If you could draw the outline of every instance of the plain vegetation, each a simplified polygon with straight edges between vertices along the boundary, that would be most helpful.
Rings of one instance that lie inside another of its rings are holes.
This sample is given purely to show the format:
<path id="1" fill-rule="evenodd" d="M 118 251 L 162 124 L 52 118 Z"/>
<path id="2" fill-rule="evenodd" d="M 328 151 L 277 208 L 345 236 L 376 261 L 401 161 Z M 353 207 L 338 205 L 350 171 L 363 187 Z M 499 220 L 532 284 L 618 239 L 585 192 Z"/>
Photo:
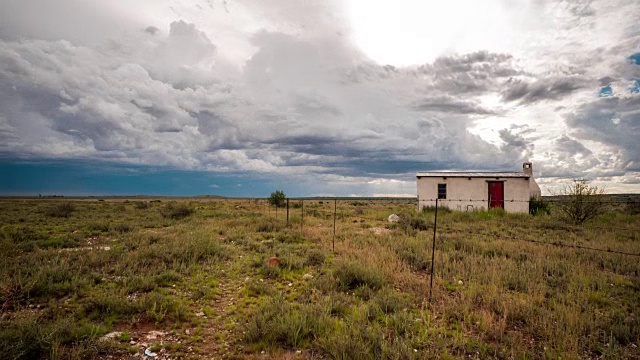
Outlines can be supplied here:
<path id="1" fill-rule="evenodd" d="M 333 238 L 333 201 L 305 200 L 304 208 L 292 199 L 288 227 L 284 211 L 271 211 L 264 200 L 198 199 L 150 200 L 98 199 L 0 199 L 0 354 L 9 359 L 89 359 L 108 355 L 124 359 L 141 352 L 140 337 L 152 330 L 164 330 L 175 340 L 148 345 L 175 358 L 294 358 L 375 359 L 475 358 L 525 359 L 640 358 L 640 257 L 540 244 L 532 241 L 557 242 L 640 254 L 640 215 L 634 203 L 610 209 L 579 226 L 563 218 L 553 203 L 538 216 L 506 214 L 502 211 L 474 212 L 439 211 L 433 301 L 428 305 L 434 208 L 416 213 L 414 200 L 344 200 L 338 202 L 335 253 L 331 251 Z M 387 223 L 390 213 L 402 214 L 399 224 Z M 114 329 L 122 332 L 113 339 L 99 340 Z"/>

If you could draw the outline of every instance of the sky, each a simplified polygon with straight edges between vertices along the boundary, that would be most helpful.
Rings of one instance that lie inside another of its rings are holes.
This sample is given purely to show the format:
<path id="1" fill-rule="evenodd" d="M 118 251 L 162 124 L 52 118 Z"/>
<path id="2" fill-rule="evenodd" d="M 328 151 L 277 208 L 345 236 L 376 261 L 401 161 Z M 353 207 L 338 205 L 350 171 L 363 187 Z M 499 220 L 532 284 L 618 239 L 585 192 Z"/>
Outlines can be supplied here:
<path id="1" fill-rule="evenodd" d="M 534 174 L 545 195 L 559 189 L 573 179 L 587 179 L 611 193 L 640 193 L 640 3 L 636 0 L 449 0 L 445 1 L 371 0 L 317 1 L 249 0 L 94 0 L 3 0 L 0 4 L 0 195 L 214 195 L 262 197 L 279 188 L 290 196 L 380 196 L 416 194 L 416 171 L 466 170 L 519 171 L 524 161 L 533 161 Z"/>

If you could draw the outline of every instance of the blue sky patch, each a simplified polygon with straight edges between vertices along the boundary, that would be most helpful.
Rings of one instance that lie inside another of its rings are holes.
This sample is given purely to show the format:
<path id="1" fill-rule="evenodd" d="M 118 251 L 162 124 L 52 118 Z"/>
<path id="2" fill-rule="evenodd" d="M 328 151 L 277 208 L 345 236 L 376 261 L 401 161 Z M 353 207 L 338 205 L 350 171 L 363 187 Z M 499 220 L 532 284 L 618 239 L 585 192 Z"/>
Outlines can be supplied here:
<path id="1" fill-rule="evenodd" d="M 640 92 L 640 79 L 636 79 L 635 82 L 635 84 L 630 88 L 630 92 L 633 94 L 639 94 Z"/>
<path id="2" fill-rule="evenodd" d="M 277 189 L 284 189 L 288 196 L 300 196 L 303 189 L 293 181 L 245 174 L 222 174 L 203 171 L 193 171 L 114 164 L 98 164 L 81 161 L 64 162 L 60 161 L 39 161 L 17 162 L 0 160 L 0 195 L 36 196 L 40 195 L 95 196 L 121 195 L 125 196 L 146 195 L 181 196 L 216 195 L 235 197 L 265 197 Z"/>
<path id="3" fill-rule="evenodd" d="M 636 65 L 640 65 L 640 52 L 639 52 L 632 55 L 628 58 L 630 62 L 636 64 Z"/>
<path id="4" fill-rule="evenodd" d="M 599 97 L 605 97 L 612 96 L 613 94 L 611 85 L 607 85 L 607 86 L 601 88 L 600 92 L 599 93 Z"/>

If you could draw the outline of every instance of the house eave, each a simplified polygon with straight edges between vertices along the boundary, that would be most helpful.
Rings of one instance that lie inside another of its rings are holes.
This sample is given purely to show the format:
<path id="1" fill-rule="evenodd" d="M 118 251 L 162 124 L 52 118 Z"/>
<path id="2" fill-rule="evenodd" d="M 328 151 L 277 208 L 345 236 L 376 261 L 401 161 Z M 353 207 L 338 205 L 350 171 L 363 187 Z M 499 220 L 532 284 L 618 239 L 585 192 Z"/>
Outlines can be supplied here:
<path id="1" fill-rule="evenodd" d="M 416 174 L 416 178 L 429 177 L 439 177 L 462 178 L 494 178 L 498 177 L 503 178 L 523 178 L 527 179 L 532 177 L 531 176 L 522 172 L 418 172 Z"/>

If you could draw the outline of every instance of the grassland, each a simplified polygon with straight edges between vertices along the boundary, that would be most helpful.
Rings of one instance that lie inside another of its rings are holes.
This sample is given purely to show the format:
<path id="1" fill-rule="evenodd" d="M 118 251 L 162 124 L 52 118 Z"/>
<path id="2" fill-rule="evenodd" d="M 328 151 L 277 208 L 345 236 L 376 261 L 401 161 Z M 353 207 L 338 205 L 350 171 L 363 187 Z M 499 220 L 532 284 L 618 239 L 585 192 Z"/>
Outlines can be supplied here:
<path id="1" fill-rule="evenodd" d="M 483 358 L 517 359 L 640 358 L 640 257 L 540 244 L 524 240 L 558 242 L 640 254 L 640 214 L 615 209 L 582 226 L 571 225 L 554 215 L 533 217 L 496 212 L 439 212 L 432 304 L 428 304 L 433 212 L 415 213 L 415 203 L 401 200 L 372 201 L 342 200 L 338 203 L 335 253 L 333 248 L 333 201 L 304 201 L 304 228 L 301 223 L 302 208 L 292 201 L 288 227 L 283 209 L 277 212 L 254 200 L 194 199 L 150 201 L 115 199 L 0 199 L 0 354 L 6 359 L 138 358 L 146 348 L 158 353 L 158 358 L 305 358 L 368 359 Z M 408 226 L 387 223 L 390 213 L 407 214 Z"/>

